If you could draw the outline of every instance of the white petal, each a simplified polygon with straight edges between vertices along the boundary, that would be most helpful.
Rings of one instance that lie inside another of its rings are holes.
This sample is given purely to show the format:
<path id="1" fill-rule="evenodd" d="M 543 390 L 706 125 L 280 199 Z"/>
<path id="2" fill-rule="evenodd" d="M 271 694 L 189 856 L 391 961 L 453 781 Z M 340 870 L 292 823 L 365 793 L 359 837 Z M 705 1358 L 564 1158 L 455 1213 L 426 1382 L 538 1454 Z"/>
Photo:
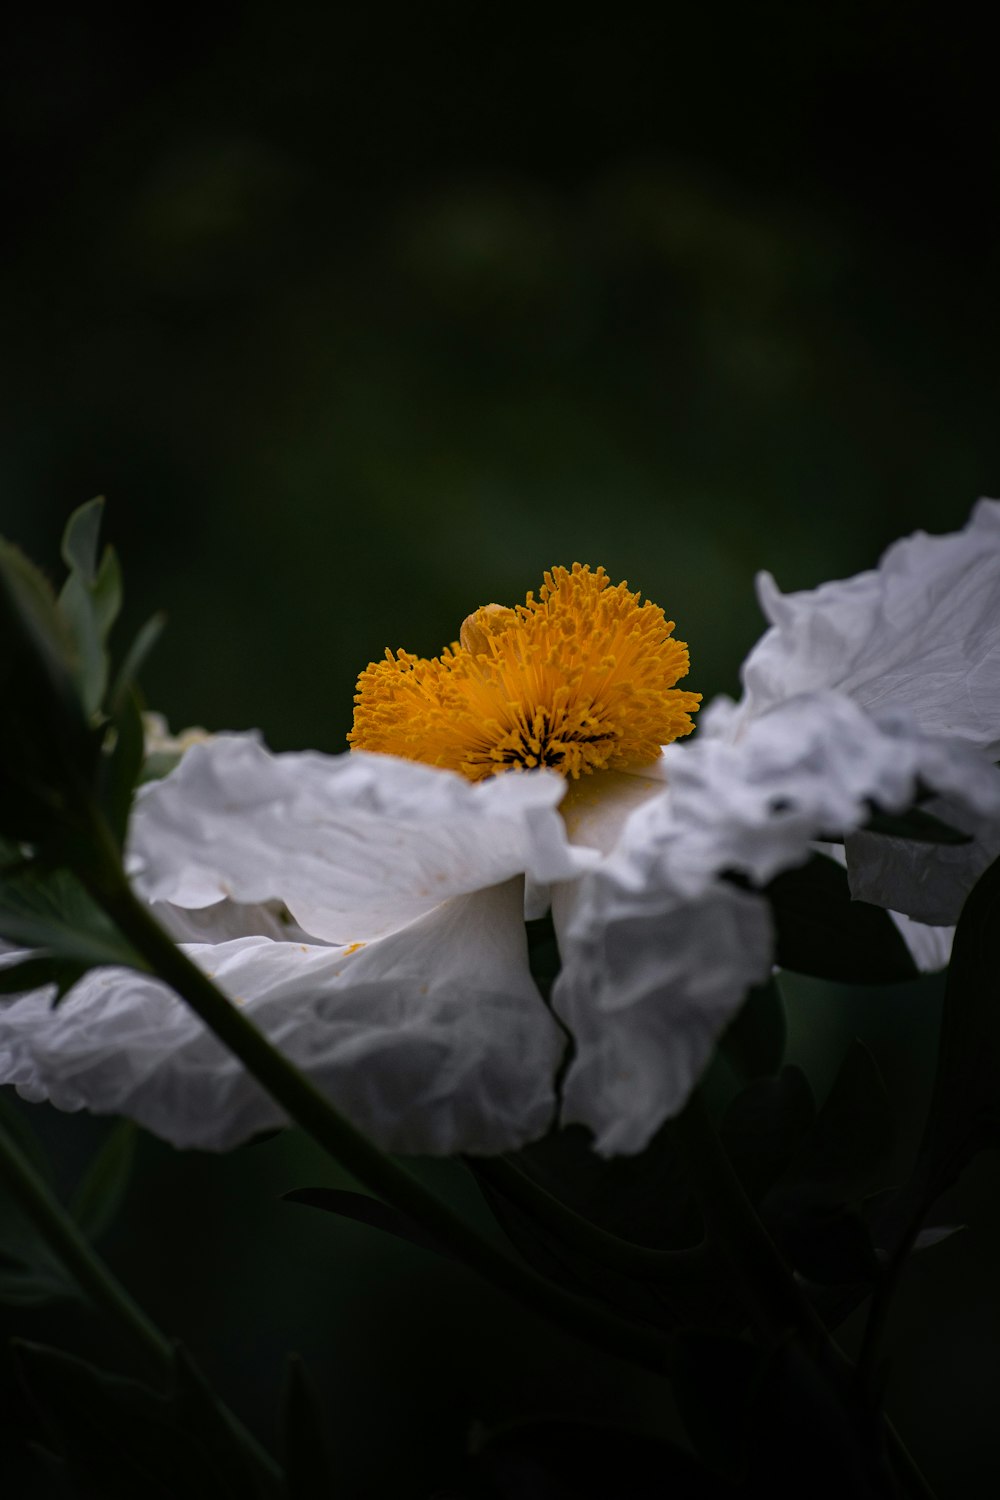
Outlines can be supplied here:
<path id="1" fill-rule="evenodd" d="M 990 812 L 973 810 L 969 794 L 976 784 L 972 776 L 966 793 L 928 800 L 924 808 L 951 826 L 972 836 L 972 842 L 963 845 L 929 844 L 859 832 L 845 840 L 852 896 L 900 912 L 920 923 L 949 927 L 957 922 L 966 899 L 978 879 L 1000 854 L 1000 771 L 987 764 L 983 781 L 991 782 L 999 794 Z"/>
<path id="2" fill-rule="evenodd" d="M 841 694 L 828 692 L 800 696 L 747 723 L 741 737 L 733 743 L 724 733 L 669 747 L 664 753 L 670 784 L 669 858 L 673 878 L 694 889 L 709 872 L 730 868 L 760 884 L 807 858 L 813 841 L 826 835 L 850 835 L 869 820 L 872 803 L 894 813 L 913 805 L 927 789 L 949 794 L 978 828 L 1000 816 L 1000 774 L 982 755 L 955 741 L 924 733 L 900 712 L 874 719 Z M 967 892 L 974 878 L 974 862 L 960 847 L 906 843 L 926 893 L 932 890 L 939 862 Z M 952 891 L 934 918 L 889 887 L 885 869 L 880 866 L 879 883 L 870 879 L 855 895 L 927 921 L 954 922 Z M 897 841 L 868 835 L 848 841 L 848 863 L 853 875 L 861 850 L 881 851 L 891 866 Z"/>
<path id="3" fill-rule="evenodd" d="M 965 530 L 936 538 L 920 532 L 889 547 L 877 569 L 807 591 L 783 596 L 767 573 L 759 578 L 759 600 L 771 626 L 744 662 L 744 721 L 799 693 L 836 687 L 869 711 L 904 708 L 924 730 L 956 737 L 997 759 L 1000 748 L 1000 502 L 984 500 L 977 505 Z"/>
<path id="4" fill-rule="evenodd" d="M 273 755 L 247 737 L 221 736 L 191 748 L 171 776 L 146 788 L 136 805 L 130 836 L 130 868 L 148 899 L 197 908 L 228 898 L 240 903 L 284 902 L 303 929 L 325 940 L 346 943 L 381 936 L 430 911 L 443 900 L 526 873 L 539 882 L 571 878 L 594 862 L 591 854 L 570 849 L 556 808 L 564 792 L 563 780 L 551 773 L 508 774 L 475 785 L 449 772 L 392 757 L 355 752 L 331 757 L 313 753 Z"/>
<path id="5" fill-rule="evenodd" d="M 953 791 L 981 817 L 988 808 L 1000 809 L 1000 776 L 983 757 L 959 744 L 924 734 L 897 714 L 878 724 L 848 698 L 831 692 L 798 697 L 751 722 L 737 742 L 710 733 L 666 749 L 667 787 L 630 813 L 617 845 L 599 868 L 575 883 L 554 888 L 553 909 L 564 967 L 553 993 L 553 1004 L 574 1035 L 577 1049 L 564 1086 L 565 1119 L 591 1125 L 601 1152 L 629 1152 L 641 1149 L 660 1122 L 680 1109 L 709 1057 L 714 1041 L 739 1009 L 749 988 L 767 977 L 774 956 L 770 912 L 764 896 L 738 889 L 722 877 L 737 873 L 757 886 L 806 860 L 822 835 L 849 834 L 870 819 L 872 801 L 892 812 L 912 805 L 925 786 Z M 915 932 L 918 963 L 934 964 L 941 941 Z M 939 846 L 910 844 L 918 859 L 932 860 Z"/>
<path id="6" fill-rule="evenodd" d="M 219 943 L 240 937 L 265 936 L 277 941 L 316 942 L 315 938 L 300 929 L 283 906 L 277 902 L 254 905 L 244 905 L 228 900 L 223 900 L 209 906 L 187 908 L 172 905 L 166 902 L 156 902 L 151 905 L 151 913 L 178 943 Z"/>
<path id="7" fill-rule="evenodd" d="M 450 901 L 402 932 L 352 952 L 254 937 L 186 949 L 285 1054 L 302 1067 L 343 1113 L 386 1150 L 443 1153 L 511 1150 L 544 1132 L 555 1110 L 552 1081 L 564 1041 L 530 978 L 521 912 L 521 881 Z M 284 1121 L 280 1110 L 185 1005 L 158 982 L 129 971 L 105 968 L 89 975 L 54 1012 L 46 992 L 37 992 L 0 1008 L 0 1078 L 33 1099 L 49 1098 L 57 1107 L 127 1115 L 176 1145 L 223 1150 Z"/>
<path id="8" fill-rule="evenodd" d="M 716 1039 L 741 1006 L 748 989 L 769 975 L 773 942 L 769 909 L 763 898 L 719 882 L 694 898 L 654 887 L 641 863 L 617 852 L 601 870 L 585 877 L 576 888 L 572 918 L 559 936 L 564 965 L 553 991 L 553 1006 L 571 1030 L 577 1048 L 563 1085 L 563 1122 L 585 1124 L 594 1131 L 596 1149 L 604 1155 L 631 1154 L 642 1150 L 663 1121 L 681 1111 L 711 1055 Z"/>
<path id="9" fill-rule="evenodd" d="M 950 961 L 955 928 L 951 927 L 933 926 L 918 922 L 901 913 L 890 911 L 890 916 L 903 938 L 919 971 L 923 973 L 937 972 L 945 969 Z"/>

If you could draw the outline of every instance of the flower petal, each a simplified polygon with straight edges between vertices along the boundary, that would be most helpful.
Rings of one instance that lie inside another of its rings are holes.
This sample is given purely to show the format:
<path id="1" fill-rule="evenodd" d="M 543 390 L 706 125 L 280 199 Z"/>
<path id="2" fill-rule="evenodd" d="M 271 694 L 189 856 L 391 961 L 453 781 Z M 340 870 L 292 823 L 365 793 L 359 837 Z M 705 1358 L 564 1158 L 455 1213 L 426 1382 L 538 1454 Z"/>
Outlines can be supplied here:
<path id="1" fill-rule="evenodd" d="M 570 849 L 557 808 L 565 787 L 560 777 L 544 772 L 502 776 L 474 785 L 452 773 L 388 756 L 354 752 L 332 757 L 311 753 L 273 755 L 248 736 L 221 736 L 190 748 L 172 775 L 146 788 L 135 809 L 130 836 L 130 868 L 147 898 L 183 907 L 204 907 L 227 897 L 239 903 L 284 902 L 303 929 L 327 941 L 346 943 L 380 937 L 423 915 L 449 897 L 494 885 L 523 872 L 540 882 L 569 879 L 594 862 L 594 855 Z"/>
<path id="2" fill-rule="evenodd" d="M 545 1131 L 554 1111 L 553 1078 L 564 1043 L 529 974 L 521 910 L 522 882 L 515 881 L 448 902 L 407 929 L 352 952 L 254 937 L 186 949 L 278 1047 L 307 1073 L 347 1117 L 387 1150 L 442 1154 L 512 1150 Z M 279 1108 L 184 1004 L 161 983 L 131 971 L 105 968 L 89 975 L 54 1012 L 47 991 L 35 992 L 0 1008 L 0 1077 L 33 1100 L 47 1098 L 60 1108 L 125 1114 L 178 1146 L 225 1150 L 284 1120 Z"/>
<path id="3" fill-rule="evenodd" d="M 594 1128 L 598 1150 L 608 1153 L 640 1151 L 660 1123 L 682 1107 L 710 1055 L 715 1039 L 739 1009 L 749 988 L 767 977 L 773 960 L 773 938 L 768 901 L 724 878 L 735 873 L 757 887 L 806 860 L 823 835 L 850 834 L 870 819 L 872 802 L 890 812 L 913 805 L 925 786 L 953 792 L 969 807 L 1000 812 L 1000 775 L 983 757 L 958 743 L 925 734 L 897 713 L 878 723 L 843 694 L 828 692 L 799 697 L 752 721 L 734 744 L 727 736 L 726 712 L 709 717 L 709 732 L 665 750 L 666 788 L 630 813 L 617 846 L 598 869 L 554 891 L 553 912 L 564 966 L 553 992 L 553 1005 L 572 1031 L 577 1049 L 564 1085 L 565 1118 Z M 918 963 L 934 966 L 942 944 L 924 931 L 915 933 Z M 941 846 L 918 845 L 916 859 L 932 860 Z"/>
<path id="4" fill-rule="evenodd" d="M 595 1132 L 595 1148 L 604 1155 L 631 1154 L 642 1150 L 663 1121 L 681 1111 L 710 1057 L 717 1038 L 743 1002 L 748 989 L 770 974 L 773 940 L 769 908 L 763 898 L 719 881 L 694 898 L 652 885 L 637 851 L 619 852 L 576 886 L 571 919 L 556 908 L 564 966 L 553 990 L 553 1005 L 572 1033 L 577 1048 L 563 1085 L 563 1122 L 585 1124 Z"/>
<path id="5" fill-rule="evenodd" d="M 741 717 L 744 722 L 796 694 L 836 687 L 867 710 L 906 709 L 924 730 L 956 737 L 997 759 L 1000 747 L 1000 501 L 981 500 L 963 531 L 934 538 L 920 531 L 888 548 L 877 569 L 807 591 L 782 595 L 768 573 L 758 579 L 759 602 L 771 626 L 748 656 L 742 673 L 746 691 Z"/>

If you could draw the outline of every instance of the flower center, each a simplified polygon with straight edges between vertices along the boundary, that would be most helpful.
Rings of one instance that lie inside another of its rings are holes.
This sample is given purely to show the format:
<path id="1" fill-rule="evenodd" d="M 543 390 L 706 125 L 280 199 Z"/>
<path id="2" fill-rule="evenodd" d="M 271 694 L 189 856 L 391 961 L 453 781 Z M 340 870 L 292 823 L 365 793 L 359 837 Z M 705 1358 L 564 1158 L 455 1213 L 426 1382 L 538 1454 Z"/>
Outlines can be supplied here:
<path id="1" fill-rule="evenodd" d="M 672 637 L 673 625 L 658 606 L 629 591 L 625 583 L 612 586 L 606 571 L 575 563 L 570 571 L 560 566 L 545 574 L 542 588 L 513 609 L 491 603 L 478 609 L 463 622 L 459 640 L 430 660 L 398 651 L 367 667 L 358 678 L 354 726 L 348 738 L 352 748 L 387 753 L 457 771 L 476 782 L 504 770 L 549 767 L 573 779 L 604 769 L 621 770 L 653 763 L 664 744 L 689 733 L 702 695 L 674 689 L 689 667 L 688 646 Z"/>

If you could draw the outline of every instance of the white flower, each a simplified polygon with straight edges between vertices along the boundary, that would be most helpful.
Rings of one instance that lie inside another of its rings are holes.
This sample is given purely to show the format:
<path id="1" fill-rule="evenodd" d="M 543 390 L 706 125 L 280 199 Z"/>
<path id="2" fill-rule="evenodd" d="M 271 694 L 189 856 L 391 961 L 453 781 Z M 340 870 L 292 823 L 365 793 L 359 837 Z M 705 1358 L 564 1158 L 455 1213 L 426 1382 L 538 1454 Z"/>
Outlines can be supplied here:
<path id="1" fill-rule="evenodd" d="M 846 835 L 853 893 L 904 915 L 898 923 L 920 967 L 938 967 L 947 957 L 949 935 L 914 923 L 952 923 L 974 881 L 1000 849 L 1000 775 L 990 761 L 1000 743 L 1000 504 L 981 501 L 966 532 L 934 540 L 920 534 L 891 548 L 877 571 L 784 599 L 765 578 L 761 598 L 772 625 L 744 665 L 745 698 L 738 706 L 721 699 L 704 712 L 698 738 L 666 748 L 661 763 L 667 788 L 631 813 L 618 844 L 596 870 L 557 894 L 554 906 L 564 962 L 552 1001 L 574 1035 L 577 1049 L 564 1085 L 564 1119 L 588 1124 L 602 1152 L 639 1151 L 662 1121 L 682 1108 L 720 1034 L 754 985 L 769 974 L 775 950 L 767 901 L 723 878 L 737 873 L 755 887 L 808 859 L 816 840 Z M 925 805 L 954 826 L 976 834 L 970 845 L 927 845 L 859 833 L 875 805 L 894 813 L 909 807 L 928 790 L 942 794 Z"/>
<path id="2" fill-rule="evenodd" d="M 506 1150 L 540 1135 L 555 1119 L 554 1081 L 566 1041 L 529 975 L 524 920 L 525 883 L 532 903 L 553 884 L 565 886 L 599 861 L 593 849 L 572 846 L 557 809 L 570 777 L 602 786 L 618 824 L 642 780 L 607 767 L 654 767 L 662 740 L 690 731 L 698 696 L 674 687 L 687 670 L 687 652 L 660 610 L 587 568 L 556 569 L 517 611 L 487 605 L 464 622 L 461 641 L 430 661 L 393 654 L 361 673 L 351 755 L 269 755 L 253 737 L 217 736 L 191 746 L 171 776 L 143 789 L 133 815 L 128 866 L 138 888 L 189 954 L 352 1119 L 385 1148 L 437 1152 Z M 275 1107 L 179 1001 L 154 980 L 107 968 L 89 975 L 53 1013 L 45 995 L 29 995 L 0 1009 L 0 1074 L 33 1098 L 126 1113 L 178 1144 L 226 1147 L 279 1120 Z M 495 775 L 513 765 L 528 774 Z"/>
<path id="3" fill-rule="evenodd" d="M 439 1153 L 510 1150 L 544 1132 L 554 1116 L 553 1078 L 565 1043 L 529 975 L 523 914 L 523 875 L 540 882 L 570 879 L 594 859 L 570 848 L 556 808 L 565 790 L 561 778 L 544 772 L 471 784 L 457 775 L 382 755 L 271 755 L 251 737 L 219 736 L 190 749 L 173 775 L 144 789 L 134 814 L 129 861 L 137 886 L 189 953 L 285 1054 L 306 1071 L 347 1115 L 385 1149 Z M 24 996 L 0 1008 L 0 1075 L 31 1099 L 49 1098 L 61 1108 L 125 1113 L 177 1145 L 225 1149 L 283 1120 L 278 1108 L 182 1002 L 157 981 L 127 970 L 92 971 L 54 1011 L 46 991 Z"/>
<path id="4" fill-rule="evenodd" d="M 926 803 L 927 810 L 974 836 L 972 844 L 928 847 L 860 834 L 847 841 L 847 860 L 853 895 L 938 926 L 955 923 L 970 887 L 1000 851 L 1000 819 L 972 793 L 971 805 L 963 794 L 979 773 L 967 761 L 954 788 L 942 763 L 956 742 L 994 762 L 1000 757 L 1000 502 L 980 499 L 963 531 L 935 538 L 920 531 L 890 546 L 877 569 L 806 592 L 782 596 L 768 573 L 758 578 L 758 599 L 771 626 L 749 655 L 743 667 L 744 696 L 735 730 L 799 693 L 836 688 L 880 722 L 890 715 L 903 735 L 908 722 L 928 736 L 941 736 L 941 757 L 926 784 L 947 796 Z"/>

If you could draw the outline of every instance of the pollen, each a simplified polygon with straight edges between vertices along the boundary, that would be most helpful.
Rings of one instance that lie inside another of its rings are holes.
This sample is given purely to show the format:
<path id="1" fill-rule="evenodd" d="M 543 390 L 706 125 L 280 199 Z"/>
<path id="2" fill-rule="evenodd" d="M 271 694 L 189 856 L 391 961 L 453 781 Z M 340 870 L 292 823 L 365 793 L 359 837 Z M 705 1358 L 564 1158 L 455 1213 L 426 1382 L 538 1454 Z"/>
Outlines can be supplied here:
<path id="1" fill-rule="evenodd" d="M 387 649 L 384 660 L 370 664 L 358 677 L 353 728 L 347 739 L 354 749 L 386 753 L 452 770 L 476 782 L 504 771 L 547 767 L 573 779 L 601 770 L 628 770 L 655 762 L 664 744 L 690 733 L 701 695 L 675 688 L 689 668 L 688 646 L 673 637 L 674 624 L 661 609 L 621 583 L 613 586 L 605 570 L 575 563 L 571 569 L 556 567 L 545 574 L 542 587 L 516 607 L 485 604 L 464 620 L 459 639 L 430 660 Z"/>

